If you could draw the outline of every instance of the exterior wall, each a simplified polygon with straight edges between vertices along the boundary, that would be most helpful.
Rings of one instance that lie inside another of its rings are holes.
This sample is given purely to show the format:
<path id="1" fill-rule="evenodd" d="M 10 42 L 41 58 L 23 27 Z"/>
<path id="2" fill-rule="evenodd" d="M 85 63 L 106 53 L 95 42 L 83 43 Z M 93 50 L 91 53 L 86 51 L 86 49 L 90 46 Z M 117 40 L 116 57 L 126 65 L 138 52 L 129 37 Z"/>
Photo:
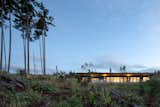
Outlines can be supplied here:
<path id="1" fill-rule="evenodd" d="M 143 77 L 143 80 L 144 82 L 150 80 L 150 78 L 148 77 Z"/>
<path id="2" fill-rule="evenodd" d="M 151 76 L 153 76 L 153 73 L 133 73 L 129 72 L 131 73 L 77 73 L 81 78 L 83 80 L 88 80 L 94 82 L 108 82 L 117 83 L 132 82 L 144 82 L 150 79 Z"/>
<path id="3" fill-rule="evenodd" d="M 130 77 L 130 82 L 140 82 L 140 77 L 132 77 L 131 79 Z"/>
<path id="4" fill-rule="evenodd" d="M 91 78 L 91 81 L 94 82 L 105 82 L 118 83 L 130 82 L 135 83 L 133 82 L 137 83 L 135 82 L 142 82 L 140 81 L 144 82 L 150 79 L 149 77 L 143 77 L 142 81 L 140 78 L 141 77 L 106 77 L 102 78 Z M 87 77 L 83 77 L 82 80 L 87 80 Z"/>

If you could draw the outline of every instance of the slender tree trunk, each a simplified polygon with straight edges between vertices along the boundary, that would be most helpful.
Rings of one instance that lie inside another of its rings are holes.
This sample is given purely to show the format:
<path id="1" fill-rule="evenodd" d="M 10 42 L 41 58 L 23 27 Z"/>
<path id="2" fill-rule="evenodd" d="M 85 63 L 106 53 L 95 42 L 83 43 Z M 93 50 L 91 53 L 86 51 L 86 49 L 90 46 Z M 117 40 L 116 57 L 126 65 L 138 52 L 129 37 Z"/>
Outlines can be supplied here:
<path id="1" fill-rule="evenodd" d="M 56 73 L 58 73 L 58 66 L 56 64 Z"/>
<path id="2" fill-rule="evenodd" d="M 46 74 L 46 62 L 45 53 L 46 55 L 45 50 L 45 36 L 43 34 L 42 38 L 43 42 L 43 72 L 45 76 Z"/>
<path id="3" fill-rule="evenodd" d="M 3 46 L 4 50 L 4 71 L 8 70 L 7 69 L 7 61 L 6 48 L 5 37 L 3 37 L 3 41 L 4 45 L 3 43 L 4 48 Z M 2 55 L 2 57 L 3 57 L 3 56 Z"/>
<path id="4" fill-rule="evenodd" d="M 1 48 L 2 44 L 2 30 L 1 28 L 1 33 L 0 42 L 1 40 L 0 47 L 0 71 L 1 69 L 1 64 L 2 66 L 1 62 L 2 64 L 1 59 L 1 54 L 2 48 L 1 50 L 2 46 Z"/>
<path id="5" fill-rule="evenodd" d="M 3 43 L 4 33 L 3 22 L 4 24 L 3 20 L 3 16 L 0 16 L 2 18 L 1 22 L 2 20 L 1 31 L 1 47 L 0 52 L 1 50 L 0 55 L 0 70 L 2 70 L 3 62 Z M 3 13 L 3 3 L 1 9 L 2 7 L 2 15 Z M 4 2 L 2 1 L 1 1 L 2 3 Z"/>
<path id="6" fill-rule="evenodd" d="M 24 69 L 26 73 L 26 38 L 24 36 L 23 40 L 23 47 L 24 59 Z M 24 35 L 24 31 L 23 34 Z"/>
<path id="7" fill-rule="evenodd" d="M 43 65 L 42 52 L 42 48 L 41 39 L 40 37 L 39 42 L 40 54 L 40 58 L 41 70 L 43 74 Z"/>
<path id="8" fill-rule="evenodd" d="M 4 42 L 3 44 L 4 40 L 4 33 L 3 22 L 2 20 L 1 33 L 1 50 L 0 63 L 0 70 L 2 70 L 3 62 L 3 46 Z"/>
<path id="9" fill-rule="evenodd" d="M 12 31 L 11 33 L 12 29 L 10 28 L 12 28 L 11 15 L 10 13 L 9 18 L 10 16 L 9 25 L 9 49 L 8 62 L 8 67 L 7 71 L 9 74 L 10 71 L 10 67 L 11 57 L 11 53 L 12 39 Z"/>
<path id="10" fill-rule="evenodd" d="M 36 69 L 35 58 L 35 54 L 33 50 L 33 62 L 34 70 L 34 74 L 36 74 Z"/>
<path id="11" fill-rule="evenodd" d="M 27 26 L 26 30 L 27 44 L 27 69 L 28 75 L 30 72 L 30 42 L 29 44 L 30 40 L 30 35 L 29 28 L 30 30 L 29 26 L 30 28 L 29 23 L 29 13 L 27 13 L 27 18 L 26 16 L 27 20 L 26 24 Z M 27 10 L 28 10 L 28 9 L 27 8 Z"/>
<path id="12" fill-rule="evenodd" d="M 1 40 L 0 47 L 0 71 L 1 69 L 1 64 L 2 66 L 1 61 L 1 53 L 2 49 L 1 51 L 2 46 L 1 48 L 2 43 L 1 45 L 2 41 L 2 34 L 1 32 L 0 42 Z"/>
<path id="13" fill-rule="evenodd" d="M 29 36 L 27 39 L 27 69 L 29 75 L 30 72 L 30 49 Z"/>

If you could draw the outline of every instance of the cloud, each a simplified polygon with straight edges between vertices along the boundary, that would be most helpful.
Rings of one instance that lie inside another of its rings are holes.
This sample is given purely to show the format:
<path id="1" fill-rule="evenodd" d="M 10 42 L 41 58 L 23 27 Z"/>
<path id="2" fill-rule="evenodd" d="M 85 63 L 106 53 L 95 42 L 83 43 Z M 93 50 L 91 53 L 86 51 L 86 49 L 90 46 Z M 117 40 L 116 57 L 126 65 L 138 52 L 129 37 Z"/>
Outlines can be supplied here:
<path id="1" fill-rule="evenodd" d="M 101 56 L 96 58 L 95 58 L 93 62 L 96 69 L 107 69 L 112 68 L 112 69 L 117 71 L 118 69 L 119 71 L 119 67 L 123 65 L 126 65 L 126 63 L 121 59 L 117 57 L 111 56 Z"/>
<path id="2" fill-rule="evenodd" d="M 42 70 L 40 66 L 36 66 L 35 70 L 34 67 L 30 67 L 30 71 L 31 73 L 42 74 Z M 11 71 L 12 73 L 16 73 L 18 71 L 22 69 L 24 69 L 24 67 L 23 66 L 13 65 L 11 67 Z M 56 73 L 56 70 L 52 68 L 47 67 L 46 69 L 46 73 L 53 74 L 55 71 Z"/>
<path id="3" fill-rule="evenodd" d="M 158 68 L 151 66 L 145 66 L 141 64 L 136 64 L 134 65 L 129 65 L 128 67 L 129 69 L 127 70 L 130 70 L 132 72 L 153 72 L 158 69 Z"/>
<path id="4" fill-rule="evenodd" d="M 144 69 L 137 71 L 140 72 L 153 72 L 158 69 L 155 69 L 157 68 L 152 67 Z"/>
<path id="5" fill-rule="evenodd" d="M 123 59 L 118 58 L 120 57 L 106 56 L 101 56 L 99 57 L 98 57 L 93 60 L 93 63 L 94 67 L 98 70 L 96 71 L 101 71 L 105 72 L 104 71 L 108 72 L 110 68 L 111 68 L 113 72 L 120 72 L 120 67 L 125 65 L 126 67 L 126 71 L 129 72 L 152 72 L 160 68 L 156 67 L 150 66 L 146 66 L 142 64 L 134 64 L 128 63 Z"/>

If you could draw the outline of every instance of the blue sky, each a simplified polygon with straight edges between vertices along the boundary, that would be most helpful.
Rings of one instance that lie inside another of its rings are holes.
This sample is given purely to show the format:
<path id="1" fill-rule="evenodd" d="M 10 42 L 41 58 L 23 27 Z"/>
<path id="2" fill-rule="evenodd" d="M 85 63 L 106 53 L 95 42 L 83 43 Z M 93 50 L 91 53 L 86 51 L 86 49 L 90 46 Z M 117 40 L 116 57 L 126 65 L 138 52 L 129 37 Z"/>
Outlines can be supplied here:
<path id="1" fill-rule="evenodd" d="M 160 66 L 160 14 L 160 0 L 44 0 L 46 6 L 50 9 L 50 14 L 55 18 L 54 22 L 57 27 L 51 27 L 48 33 L 46 48 L 47 50 L 47 69 L 55 69 L 56 64 L 61 69 L 66 71 L 70 70 L 74 70 L 76 71 L 80 70 L 80 66 L 85 62 L 91 62 L 98 68 L 104 71 L 106 71 L 111 67 L 116 70 L 116 66 L 125 65 L 129 66 L 129 70 L 135 70 L 132 68 L 151 68 Z M 15 29 L 14 34 L 13 49 L 13 53 L 12 66 L 23 66 L 23 58 L 22 41 L 19 33 Z M 33 56 L 33 51 L 36 55 L 37 69 L 39 66 L 39 52 L 38 43 L 37 41 L 31 44 L 31 59 Z"/>

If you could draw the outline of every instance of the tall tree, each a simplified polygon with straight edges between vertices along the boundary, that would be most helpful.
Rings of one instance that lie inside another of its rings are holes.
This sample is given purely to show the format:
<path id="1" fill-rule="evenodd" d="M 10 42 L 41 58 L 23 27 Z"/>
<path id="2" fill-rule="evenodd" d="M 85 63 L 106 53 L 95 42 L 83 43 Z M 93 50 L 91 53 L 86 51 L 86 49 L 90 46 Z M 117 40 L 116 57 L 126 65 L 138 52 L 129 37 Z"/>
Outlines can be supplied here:
<path id="1" fill-rule="evenodd" d="M 17 6 L 17 4 L 16 0 L 5 0 L 7 1 L 6 6 L 7 11 L 8 9 L 8 15 L 9 29 L 9 44 L 8 57 L 8 64 L 7 71 L 9 74 L 10 70 L 11 56 L 12 42 L 12 14 L 17 11 L 15 10 Z"/>
<path id="2" fill-rule="evenodd" d="M 8 41 L 9 45 L 9 48 L 8 53 L 9 51 L 8 56 L 8 64 L 7 70 L 9 73 L 10 68 L 11 52 L 11 44 L 12 38 L 11 29 L 12 31 L 11 26 L 12 28 L 11 20 L 12 22 L 11 18 L 12 14 L 15 10 L 15 7 L 17 7 L 17 3 L 16 1 L 18 0 L 0 0 L 0 17 L 1 33 L 1 47 L 0 51 L 1 49 L 1 53 L 0 57 L 1 55 L 0 62 L 0 69 L 2 69 L 3 65 L 3 50 L 4 48 L 5 62 L 5 66 L 7 65 L 6 62 L 7 64 L 6 58 L 7 60 L 6 56 L 8 55 L 6 55 L 5 42 L 4 30 L 4 26 L 8 25 L 6 23 L 8 20 L 9 24 L 9 43 Z"/>
<path id="3" fill-rule="evenodd" d="M 15 24 L 15 28 L 21 31 L 22 33 L 22 37 L 24 40 L 23 39 L 24 53 L 24 57 L 25 71 L 26 69 L 26 62 L 27 64 L 27 71 L 29 74 L 30 70 L 30 41 L 32 41 L 32 36 L 31 38 L 33 27 L 34 27 L 33 24 L 34 26 L 33 21 L 34 23 L 33 19 L 35 16 L 35 9 L 34 4 L 35 0 L 21 0 L 19 1 L 19 5 L 18 8 L 19 6 L 18 12 L 17 12 L 13 15 L 15 15 L 15 21 L 14 19 Z"/>
<path id="4" fill-rule="evenodd" d="M 43 65 L 42 52 L 42 48 L 41 39 L 39 39 L 39 44 L 40 56 L 40 63 L 41 69 L 43 72 Z"/>
<path id="5" fill-rule="evenodd" d="M 12 42 L 12 19 L 14 23 L 13 22 L 14 27 L 20 31 L 21 31 L 23 40 L 24 54 L 24 65 L 25 71 L 30 72 L 30 41 L 32 41 L 38 39 L 42 39 L 42 43 L 43 59 L 43 71 L 45 75 L 46 61 L 45 54 L 45 37 L 47 36 L 46 33 L 48 30 L 48 26 L 53 24 L 52 23 L 53 18 L 47 14 L 50 12 L 44 7 L 43 3 L 39 2 L 38 2 L 35 0 L 0 0 L 0 26 L 1 30 L 0 50 L 0 70 L 2 70 L 3 64 L 3 54 L 5 49 L 4 45 L 5 47 L 4 38 L 5 40 L 4 31 L 4 27 L 6 23 L 6 21 L 8 21 L 9 27 L 9 39 L 8 61 L 8 65 L 7 70 L 9 73 L 10 69 L 11 56 Z M 6 60 L 5 63 L 7 62 Z M 26 69 L 27 67 L 27 71 Z"/>
<path id="6" fill-rule="evenodd" d="M 0 3 L 0 20 L 1 34 L 1 45 L 0 52 L 1 50 L 0 55 L 0 70 L 2 70 L 3 62 L 3 51 L 4 45 L 3 47 L 4 43 L 4 20 L 6 16 L 5 13 L 5 9 L 4 11 L 5 7 L 4 8 L 5 4 L 5 1 L 1 0 Z"/>
<path id="7" fill-rule="evenodd" d="M 37 39 L 42 39 L 42 43 L 43 63 L 43 73 L 45 74 L 46 70 L 45 72 L 46 64 L 45 59 L 45 37 L 47 36 L 46 33 L 48 30 L 48 26 L 53 24 L 52 23 L 53 18 L 47 14 L 50 12 L 44 7 L 43 3 L 39 2 L 38 2 L 35 0 L 18 0 L 19 2 L 18 8 L 16 13 L 14 14 L 15 18 L 14 20 L 15 26 L 15 28 L 21 31 L 22 32 L 24 51 L 24 62 L 27 66 L 27 70 L 29 74 L 30 68 L 30 41 L 33 41 Z"/>
<path id="8" fill-rule="evenodd" d="M 12 27 L 11 16 L 11 12 L 9 15 L 9 47 L 8 60 L 8 65 L 7 72 L 9 73 L 10 72 L 10 68 L 11 56 L 11 52 L 12 46 L 11 48 L 12 44 Z"/>
<path id="9" fill-rule="evenodd" d="M 43 71 L 42 69 L 44 76 L 46 73 L 46 55 L 45 38 L 47 35 L 46 33 L 48 30 L 49 25 L 53 25 L 54 27 L 54 24 L 52 24 L 53 18 L 54 17 L 49 16 L 49 12 L 48 9 L 45 8 L 43 4 L 44 3 L 39 3 L 36 5 L 40 8 L 40 12 L 39 10 L 37 14 L 38 18 L 38 19 L 35 26 L 36 26 L 35 29 L 35 34 L 34 32 L 35 36 L 35 39 L 39 38 L 42 39 L 42 51 L 43 55 L 42 56 L 43 62 L 42 66 L 43 64 Z"/>
<path id="10" fill-rule="evenodd" d="M 0 0 L 0 20 L 1 34 L 1 45 L 0 52 L 1 50 L 0 55 L 0 70 L 2 70 L 3 66 L 3 55 L 4 57 L 5 55 L 5 64 L 6 62 L 6 56 L 5 47 L 4 48 L 5 44 L 5 40 L 4 42 L 5 38 L 4 33 L 4 27 L 6 24 L 6 20 L 8 20 L 8 17 L 7 16 L 9 12 L 8 5 L 8 0 Z M 4 55 L 2 54 L 4 53 Z M 5 65 L 6 67 L 6 64 Z"/>

